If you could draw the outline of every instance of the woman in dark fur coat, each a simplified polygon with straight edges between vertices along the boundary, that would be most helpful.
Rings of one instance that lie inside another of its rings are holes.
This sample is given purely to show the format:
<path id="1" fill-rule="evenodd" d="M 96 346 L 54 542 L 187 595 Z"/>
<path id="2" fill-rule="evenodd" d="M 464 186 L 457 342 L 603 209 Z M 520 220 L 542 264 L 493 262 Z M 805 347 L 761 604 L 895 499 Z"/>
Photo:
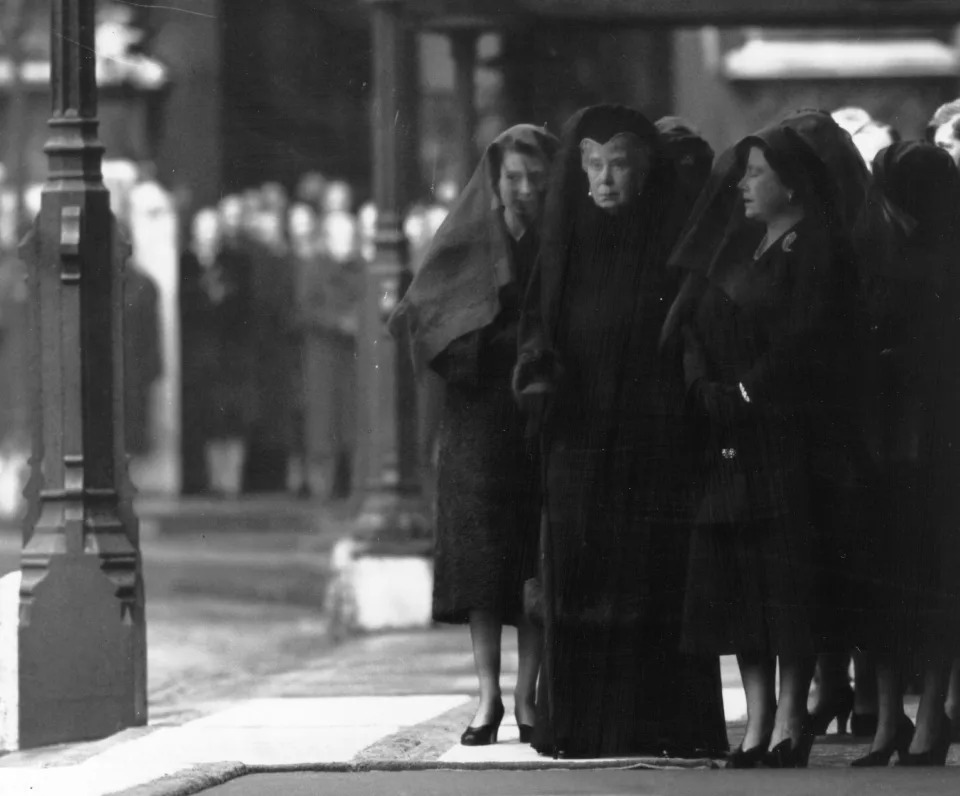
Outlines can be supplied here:
<path id="1" fill-rule="evenodd" d="M 540 261 L 525 307 L 515 388 L 528 406 L 547 397 L 542 426 L 545 519 L 541 542 L 546 644 L 534 744 L 540 753 L 582 758 L 633 755 L 701 756 L 726 752 L 727 744 L 717 657 L 682 655 L 679 648 L 688 541 L 690 461 L 683 456 L 688 443 L 682 415 L 683 393 L 678 356 L 658 352 L 658 334 L 676 287 L 676 275 L 665 268 L 667 256 L 689 208 L 680 208 L 674 193 L 685 188 L 657 130 L 640 112 L 617 105 L 585 108 L 568 121 L 547 198 Z"/>

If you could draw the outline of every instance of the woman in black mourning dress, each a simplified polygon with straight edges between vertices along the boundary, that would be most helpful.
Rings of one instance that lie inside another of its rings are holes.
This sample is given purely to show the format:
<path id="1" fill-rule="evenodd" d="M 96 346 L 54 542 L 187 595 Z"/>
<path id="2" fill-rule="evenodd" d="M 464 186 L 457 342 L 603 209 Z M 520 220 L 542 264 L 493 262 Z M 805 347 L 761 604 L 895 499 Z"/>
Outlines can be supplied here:
<path id="1" fill-rule="evenodd" d="M 640 112 L 618 106 L 597 106 L 580 111 L 566 123 L 546 202 L 541 253 L 525 306 L 514 388 L 528 409 L 541 402 L 544 499 L 541 572 L 546 640 L 533 745 L 540 753 L 582 758 L 627 755 L 697 756 L 724 753 L 728 748 L 717 657 L 681 655 L 679 646 L 689 527 L 688 473 L 679 359 L 658 353 L 658 333 L 675 291 L 676 276 L 665 269 L 667 256 L 683 221 L 672 198 L 679 182 L 656 129 Z"/>
<path id="2" fill-rule="evenodd" d="M 493 142 L 434 239 L 415 278 L 389 324 L 393 334 L 409 333 L 416 369 L 431 367 L 444 379 L 446 390 L 439 431 L 433 609 L 436 622 L 469 623 L 480 690 L 480 703 L 474 719 L 460 739 L 465 746 L 495 743 L 504 711 L 500 690 L 501 636 L 503 624 L 517 625 L 519 660 L 514 709 L 522 741 L 528 743 L 535 718 L 534 700 L 542 647 L 542 632 L 522 611 L 523 584 L 535 574 L 540 497 L 536 452 L 524 441 L 524 424 L 511 392 L 511 375 L 517 356 L 517 332 L 521 302 L 538 252 L 538 226 L 548 170 L 557 140 L 540 127 L 518 125 L 507 130 Z"/>
<path id="3" fill-rule="evenodd" d="M 834 393 L 844 338 L 840 333 L 849 319 L 852 263 L 842 221 L 843 202 L 829 169 L 795 128 L 790 124 L 777 124 L 743 140 L 733 151 L 727 195 L 714 197 L 713 210 L 694 219 L 673 259 L 695 272 L 687 277 L 664 331 L 665 340 L 681 339 L 690 413 L 701 440 L 701 488 L 692 543 L 684 631 L 685 648 L 705 653 L 737 655 L 747 699 L 748 720 L 744 742 L 730 758 L 731 767 L 751 767 L 760 762 L 772 767 L 805 767 L 814 735 L 807 718 L 806 703 L 816 655 L 832 643 L 824 620 L 824 576 L 832 567 L 828 530 L 811 509 L 819 502 L 813 487 L 830 483 L 834 477 L 818 471 L 818 458 L 831 443 L 839 447 L 853 433 L 843 418 L 843 398 Z M 779 699 L 774 691 L 777 659 L 781 669 Z"/>
<path id="4" fill-rule="evenodd" d="M 943 713 L 949 661 L 960 651 L 960 589 L 955 575 L 960 567 L 960 507 L 956 497 L 960 480 L 960 367 L 957 363 L 956 342 L 960 337 L 960 282 L 956 265 L 960 240 L 960 176 L 948 153 L 922 142 L 897 143 L 878 153 L 873 165 L 874 185 L 857 238 L 870 270 L 863 290 L 870 320 L 872 376 L 864 392 L 873 458 L 877 466 L 871 505 L 873 539 L 854 551 L 862 620 L 853 627 L 853 642 L 877 656 L 879 723 L 869 754 L 852 763 L 856 766 L 886 766 L 895 750 L 900 765 L 943 765 L 951 738 L 950 722 Z M 924 676 L 916 731 L 903 712 L 903 672 L 917 666 Z"/>

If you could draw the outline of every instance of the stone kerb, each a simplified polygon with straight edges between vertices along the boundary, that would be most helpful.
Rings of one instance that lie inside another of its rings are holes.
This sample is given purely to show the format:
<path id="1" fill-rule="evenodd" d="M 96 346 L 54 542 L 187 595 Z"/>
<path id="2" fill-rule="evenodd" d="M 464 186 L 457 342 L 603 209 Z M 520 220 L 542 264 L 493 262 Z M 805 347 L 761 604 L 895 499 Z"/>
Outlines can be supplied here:
<path id="1" fill-rule="evenodd" d="M 0 578 L 0 753 L 16 751 L 19 747 L 19 612 L 21 572 L 17 570 Z"/>

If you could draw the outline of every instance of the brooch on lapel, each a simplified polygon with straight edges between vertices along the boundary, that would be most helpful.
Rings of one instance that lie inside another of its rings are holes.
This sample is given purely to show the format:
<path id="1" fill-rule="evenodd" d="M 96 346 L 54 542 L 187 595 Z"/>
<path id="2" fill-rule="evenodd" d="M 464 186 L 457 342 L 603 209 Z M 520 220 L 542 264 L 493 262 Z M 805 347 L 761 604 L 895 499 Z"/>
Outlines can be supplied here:
<path id="1" fill-rule="evenodd" d="M 784 237 L 781 248 L 786 253 L 791 253 L 793 244 L 797 238 L 797 233 L 794 231 L 792 231 Z"/>

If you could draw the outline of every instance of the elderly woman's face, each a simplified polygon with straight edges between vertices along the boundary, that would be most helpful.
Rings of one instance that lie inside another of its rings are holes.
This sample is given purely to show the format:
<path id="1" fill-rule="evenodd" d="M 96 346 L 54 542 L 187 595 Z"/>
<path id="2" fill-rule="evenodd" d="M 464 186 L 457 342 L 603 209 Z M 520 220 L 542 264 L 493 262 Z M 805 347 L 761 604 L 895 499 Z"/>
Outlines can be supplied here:
<path id="1" fill-rule="evenodd" d="M 501 164 L 500 173 L 497 187 L 500 198 L 506 212 L 527 223 L 534 221 L 540 213 L 546 183 L 547 165 L 543 159 L 534 155 L 508 150 L 504 154 Z"/>
<path id="2" fill-rule="evenodd" d="M 783 183 L 778 175 L 768 162 L 761 148 L 752 147 L 749 154 L 744 175 L 738 185 L 743 198 L 746 217 L 768 222 L 784 213 L 791 202 L 792 193 Z"/>
<path id="3" fill-rule="evenodd" d="M 615 212 L 626 205 L 643 190 L 650 170 L 651 161 L 650 152 L 632 136 L 617 135 L 603 145 L 586 138 L 581 143 L 582 165 L 587 175 L 592 199 L 599 208 L 609 212 Z"/>
<path id="4" fill-rule="evenodd" d="M 957 135 L 956 128 L 960 118 L 955 117 L 937 128 L 934 135 L 934 142 L 936 146 L 944 150 L 949 154 L 956 164 L 960 167 L 960 139 Z"/>

